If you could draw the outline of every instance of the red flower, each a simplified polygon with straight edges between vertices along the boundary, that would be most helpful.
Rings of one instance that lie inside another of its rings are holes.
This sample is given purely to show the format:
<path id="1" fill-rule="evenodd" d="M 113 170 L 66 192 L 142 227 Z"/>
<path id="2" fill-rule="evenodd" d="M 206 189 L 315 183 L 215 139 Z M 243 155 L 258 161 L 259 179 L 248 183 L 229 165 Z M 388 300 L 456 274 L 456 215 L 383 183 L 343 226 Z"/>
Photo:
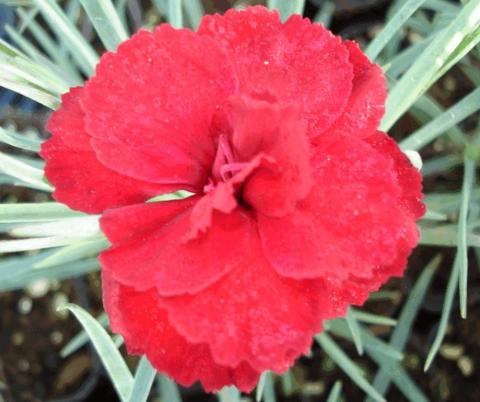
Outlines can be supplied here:
<path id="1" fill-rule="evenodd" d="M 369 62 L 355 43 L 337 38 L 321 26 L 295 15 L 282 25 L 277 14 L 261 7 L 204 17 L 197 33 L 161 25 L 153 32 L 142 31 L 121 45 L 117 52 L 104 54 L 92 79 L 63 97 L 63 106 L 53 114 L 47 126 L 54 136 L 41 147 L 49 180 L 56 186 L 55 199 L 88 213 L 102 213 L 101 226 L 113 246 L 102 254 L 105 307 L 113 330 L 123 335 L 129 353 L 146 354 L 155 367 L 186 386 L 199 379 L 208 392 L 232 383 L 245 391 L 252 390 L 264 369 L 282 373 L 302 354 L 307 352 L 324 319 L 344 315 L 348 304 L 360 304 L 392 275 L 402 275 L 407 257 L 419 239 L 415 221 L 424 214 L 420 176 L 390 137 L 376 130 L 384 111 L 385 83 L 381 68 Z M 181 201 L 143 203 L 151 197 L 183 188 L 195 194 Z"/>

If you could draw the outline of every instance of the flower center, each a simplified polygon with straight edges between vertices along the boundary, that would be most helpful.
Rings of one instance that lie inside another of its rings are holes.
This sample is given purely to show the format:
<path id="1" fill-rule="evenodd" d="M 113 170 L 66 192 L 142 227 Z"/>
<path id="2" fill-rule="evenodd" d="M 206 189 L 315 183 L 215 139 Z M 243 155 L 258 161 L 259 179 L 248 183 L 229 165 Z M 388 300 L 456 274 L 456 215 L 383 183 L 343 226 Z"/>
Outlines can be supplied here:
<path id="1" fill-rule="evenodd" d="M 232 147 L 226 134 L 221 134 L 219 137 L 217 149 L 212 169 L 212 174 L 204 188 L 204 192 L 207 193 L 213 190 L 219 181 L 226 181 L 232 178 L 237 173 L 245 168 L 249 164 L 236 161 Z"/>

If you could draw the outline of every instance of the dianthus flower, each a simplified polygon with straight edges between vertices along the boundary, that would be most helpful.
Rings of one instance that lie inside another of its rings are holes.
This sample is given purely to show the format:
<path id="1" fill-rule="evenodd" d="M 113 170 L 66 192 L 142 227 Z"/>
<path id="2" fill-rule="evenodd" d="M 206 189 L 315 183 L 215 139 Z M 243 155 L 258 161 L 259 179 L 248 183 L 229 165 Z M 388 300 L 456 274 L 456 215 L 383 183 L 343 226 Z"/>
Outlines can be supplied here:
<path id="1" fill-rule="evenodd" d="M 282 24 L 278 14 L 260 6 L 203 18 L 197 33 L 163 24 L 151 32 L 143 30 L 102 57 L 95 74 L 83 87 L 71 89 L 47 124 L 54 136 L 43 145 L 41 153 L 46 162 L 46 176 L 55 186 L 54 198 L 75 209 L 89 213 L 101 213 L 101 227 L 112 246 L 101 254 L 104 304 L 113 330 L 123 336 L 129 353 L 146 355 L 155 367 L 186 387 L 199 379 L 208 392 L 230 384 L 250 392 L 263 371 L 285 372 L 299 356 L 309 351 L 313 335 L 321 330 L 323 320 L 344 315 L 349 304 L 360 304 L 392 275 L 402 275 L 408 255 L 419 239 L 415 222 L 424 213 L 420 175 L 391 138 L 376 129 L 384 112 L 386 86 L 382 70 L 368 60 L 354 41 L 343 41 L 321 26 L 295 15 Z M 145 203 L 154 196 L 184 189 L 194 194 L 182 200 Z"/>

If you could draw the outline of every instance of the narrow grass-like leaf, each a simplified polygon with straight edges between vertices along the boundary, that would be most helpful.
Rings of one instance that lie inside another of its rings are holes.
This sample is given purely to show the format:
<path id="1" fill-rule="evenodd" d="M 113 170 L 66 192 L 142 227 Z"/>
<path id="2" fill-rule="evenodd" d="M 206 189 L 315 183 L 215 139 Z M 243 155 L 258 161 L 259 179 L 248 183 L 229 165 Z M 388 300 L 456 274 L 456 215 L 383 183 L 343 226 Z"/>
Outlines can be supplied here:
<path id="1" fill-rule="evenodd" d="M 24 57 L 24 56 L 20 51 L 4 40 L 0 38 L 0 54 L 4 56 L 11 57 Z"/>
<path id="2" fill-rule="evenodd" d="M 29 166 L 40 170 L 43 171 L 45 166 L 45 162 L 42 160 L 38 158 L 29 156 L 20 155 L 16 154 L 14 158 L 20 162 L 24 163 Z"/>
<path id="3" fill-rule="evenodd" d="M 33 89 L 42 90 L 45 92 L 57 97 L 68 90 L 68 86 L 66 82 L 63 81 L 50 70 L 24 57 L 0 57 L 0 72 L 5 78 L 8 81 L 16 82 L 20 84 L 24 83 L 29 85 Z"/>
<path id="4" fill-rule="evenodd" d="M 171 381 L 167 376 L 163 375 L 159 375 L 159 380 L 158 382 L 160 391 L 161 399 L 162 401 L 175 402 L 182 402 L 181 394 L 178 387 L 175 382 Z"/>
<path id="5" fill-rule="evenodd" d="M 480 72 L 477 66 L 473 65 L 470 63 L 460 63 L 459 65 L 462 71 L 475 86 L 480 86 Z"/>
<path id="6" fill-rule="evenodd" d="M 195 30 L 197 29 L 200 23 L 201 19 L 205 13 L 205 11 L 202 2 L 199 0 L 188 0 L 183 2 L 184 11 L 191 27 Z"/>
<path id="7" fill-rule="evenodd" d="M 432 23 L 433 23 L 434 30 L 438 29 L 442 29 L 446 27 L 455 17 L 458 12 L 458 10 L 452 11 L 447 11 L 446 10 L 439 12 L 435 13 L 433 19 Z"/>
<path id="8" fill-rule="evenodd" d="M 82 7 L 79 1 L 77 0 L 66 0 L 66 3 L 64 7 L 66 16 L 67 16 L 70 21 L 75 24 L 77 21 L 79 17 L 81 8 Z"/>
<path id="9" fill-rule="evenodd" d="M 423 126 L 405 139 L 400 143 L 401 149 L 408 149 L 419 150 L 434 140 L 440 135 L 449 129 L 462 121 L 472 114 L 480 110 L 480 88 L 477 88 L 443 113 L 438 116 L 429 123 Z"/>
<path id="10" fill-rule="evenodd" d="M 449 192 L 427 193 L 425 197 L 425 202 L 428 208 L 443 212 L 444 213 L 458 212 L 461 202 L 461 192 Z M 480 188 L 475 188 L 472 192 L 471 199 L 472 197 L 472 202 L 480 202 Z"/>
<path id="11" fill-rule="evenodd" d="M 441 257 L 437 256 L 426 267 L 410 293 L 400 315 L 397 325 L 393 331 L 390 342 L 392 347 L 399 351 L 403 351 L 408 340 L 412 325 L 417 315 L 426 293 L 428 289 L 434 274 L 441 261 Z M 388 390 L 393 377 L 392 372 L 393 364 L 387 361 L 380 365 L 380 366 L 372 386 L 382 395 L 385 395 Z M 405 390 L 399 389 L 403 392 Z"/>
<path id="12" fill-rule="evenodd" d="M 151 388 L 156 375 L 156 371 L 145 356 L 141 358 L 136 371 L 134 379 L 133 387 L 132 391 L 128 400 L 130 402 L 146 402 L 150 393 Z"/>
<path id="13" fill-rule="evenodd" d="M 33 281 L 40 279 L 48 279 L 61 280 L 67 278 L 77 277 L 99 269 L 98 258 L 92 258 L 90 259 L 86 259 L 64 265 L 64 264 L 43 269 L 31 269 L 31 267 L 25 271 L 7 278 L 3 278 L 0 282 L 0 291 L 10 291 L 24 288 Z"/>
<path id="14" fill-rule="evenodd" d="M 431 159 L 425 161 L 422 168 L 422 174 L 424 177 L 441 173 L 442 172 L 446 172 L 458 166 L 462 163 L 462 159 L 458 156 L 454 154 L 449 154 L 447 155 L 435 157 Z"/>
<path id="15" fill-rule="evenodd" d="M 10 235 L 14 237 L 35 237 L 58 236 L 71 236 L 73 229 L 75 237 L 90 237 L 99 233 L 99 220 L 98 216 L 87 216 L 83 217 L 66 218 L 58 221 L 15 225 L 9 232 Z"/>
<path id="16" fill-rule="evenodd" d="M 65 205 L 53 202 L 47 202 L 45 203 L 26 203 L 4 204 L 0 204 L 0 222 L 5 223 L 28 222 L 38 222 L 56 220 L 66 218 L 87 216 L 86 214 L 72 210 Z"/>
<path id="17" fill-rule="evenodd" d="M 0 0 L 0 4 L 10 6 L 24 6 L 31 5 L 32 0 Z"/>
<path id="18" fill-rule="evenodd" d="M 441 260 L 441 256 L 437 256 L 428 263 L 409 295 L 407 300 L 400 314 L 397 325 L 393 331 L 390 344 L 399 351 L 403 351 L 409 337 L 413 323 L 421 306 L 436 270 L 440 264 Z"/>
<path id="19" fill-rule="evenodd" d="M 316 340 L 322 348 L 345 373 L 349 378 L 367 394 L 375 400 L 379 402 L 385 402 L 385 400 L 372 386 L 364 377 L 361 371 L 358 367 L 334 341 L 324 332 L 315 336 Z"/>
<path id="20" fill-rule="evenodd" d="M 15 76 L 26 80 L 30 80 L 32 84 L 36 84 L 55 94 L 65 93 L 69 86 L 68 83 L 62 76 L 60 69 L 56 69 L 55 65 L 36 52 L 36 54 L 40 60 L 34 61 L 18 50 L 9 45 L 4 41 L 0 39 L 0 66 L 4 69 L 10 69 Z M 9 76 L 10 81 L 14 78 Z"/>
<path id="21" fill-rule="evenodd" d="M 266 380 L 268 373 L 267 371 L 266 371 L 261 374 L 261 375 L 258 383 L 256 387 L 255 397 L 256 401 L 257 402 L 258 402 L 262 401 L 265 385 Z"/>
<path id="22" fill-rule="evenodd" d="M 57 87 L 57 80 L 46 75 L 44 70 L 42 71 L 40 67 L 27 59 L 17 57 L 13 58 L 5 58 L 0 55 L 0 86 L 1 86 L 23 95 L 51 109 L 55 108 L 59 102 L 59 95 L 65 91 L 67 87 L 61 83 Z"/>
<path id="23" fill-rule="evenodd" d="M 353 338 L 354 344 L 356 348 L 359 355 L 363 355 L 363 346 L 361 337 L 360 333 L 360 329 L 356 318 L 354 314 L 352 314 L 352 311 L 349 307 L 347 314 L 345 318 Z"/>
<path id="24" fill-rule="evenodd" d="M 39 137 L 32 138 L 26 134 L 19 134 L 11 130 L 0 127 L 0 142 L 4 143 L 17 148 L 28 151 L 39 152 L 42 141 Z"/>
<path id="25" fill-rule="evenodd" d="M 79 321 L 89 336 L 92 343 L 97 351 L 100 358 L 122 402 L 128 402 L 133 386 L 133 378 L 126 364 L 117 348 L 111 338 L 98 322 L 87 312 L 79 306 L 72 304 L 67 304 L 59 308 L 62 310 L 67 309 L 73 313 Z"/>
<path id="26" fill-rule="evenodd" d="M 8 24 L 4 26 L 4 29 L 8 34 L 11 39 L 15 44 L 19 48 L 28 56 L 33 60 L 37 60 L 42 57 L 39 52 L 32 43 L 32 42 L 26 39 L 12 27 Z"/>
<path id="27" fill-rule="evenodd" d="M 128 27 L 127 8 L 127 4 L 128 0 L 115 0 L 115 8 L 118 15 L 123 25 L 127 31 L 128 33 Z M 152 0 L 152 3 L 155 3 L 155 0 Z"/>
<path id="28" fill-rule="evenodd" d="M 126 11 L 128 11 L 129 19 L 131 25 L 134 31 L 136 31 L 141 28 L 145 22 L 149 23 L 144 18 L 144 13 L 142 4 L 145 3 L 141 0 L 127 0 L 126 3 Z"/>
<path id="29" fill-rule="evenodd" d="M 34 4 L 38 6 L 42 14 L 48 22 L 51 29 L 55 31 L 59 38 L 60 38 L 67 44 L 72 56 L 77 62 L 79 66 L 85 74 L 89 76 L 93 74 L 94 68 L 98 61 L 98 56 L 92 47 L 84 38 L 78 30 L 72 23 L 54 0 L 33 0 Z"/>
<path id="30" fill-rule="evenodd" d="M 124 344 L 124 340 L 122 336 L 115 334 L 112 337 L 114 343 L 117 349 L 118 349 Z"/>
<path id="31" fill-rule="evenodd" d="M 389 367 L 389 373 L 391 380 L 405 397 L 411 402 L 428 402 L 428 399 L 400 364 L 387 359 L 380 354 L 372 350 L 367 350 L 368 356 L 380 366 L 384 365 Z M 366 401 L 371 402 L 371 398 L 367 398 Z"/>
<path id="32" fill-rule="evenodd" d="M 81 3 L 98 35 L 106 49 L 112 51 L 116 49 L 119 44 L 127 39 L 128 37 L 127 33 L 111 1 L 112 0 L 80 0 Z"/>
<path id="33" fill-rule="evenodd" d="M 385 47 L 384 52 L 385 56 L 387 60 L 391 59 L 400 51 L 400 47 L 401 43 L 405 36 L 405 33 L 403 29 L 399 29 L 392 37 Z M 390 21 L 395 15 L 400 8 L 404 5 L 407 0 L 395 0 L 391 2 L 391 6 L 388 8 L 385 19 L 386 21 Z"/>
<path id="34" fill-rule="evenodd" d="M 281 387 L 283 395 L 287 397 L 291 396 L 295 391 L 297 384 L 294 376 L 292 372 L 292 370 L 288 370 L 287 372 L 280 376 Z"/>
<path id="35" fill-rule="evenodd" d="M 167 16 L 168 19 L 168 11 L 167 0 L 152 0 L 152 2 L 155 6 L 160 14 L 163 16 Z"/>
<path id="36" fill-rule="evenodd" d="M 13 278 L 17 276 L 23 275 L 34 269 L 34 264 L 38 263 L 38 262 L 52 254 L 52 250 L 47 251 L 42 251 L 35 255 L 25 255 L 10 257 L 3 257 L 0 261 L 0 283 L 2 283 L 6 280 Z"/>
<path id="37" fill-rule="evenodd" d="M 52 187 L 43 181 L 43 171 L 18 160 L 18 159 L 0 152 L 0 172 L 1 172 L 29 183 L 33 186 L 39 190 L 51 192 L 53 190 Z M 1 78 L 0 80 L 0 86 L 1 84 Z"/>
<path id="38" fill-rule="evenodd" d="M 193 195 L 194 193 L 182 190 L 180 190 L 175 192 L 159 195 L 147 200 L 148 203 L 155 202 L 159 202 L 183 199 Z"/>
<path id="39" fill-rule="evenodd" d="M 22 95 L 37 102 L 42 105 L 50 109 L 54 110 L 60 105 L 60 101 L 58 97 L 52 94 L 46 92 L 42 90 L 38 89 L 27 83 L 23 82 L 16 81 L 0 77 L 0 86 Z"/>
<path id="40" fill-rule="evenodd" d="M 370 43 L 364 52 L 371 60 L 375 60 L 380 53 L 393 37 L 400 30 L 403 25 L 413 14 L 417 10 L 421 7 L 425 0 L 407 0 L 398 11 L 396 11 L 391 19 L 387 23 L 380 33 Z"/>
<path id="41" fill-rule="evenodd" d="M 410 110 L 410 113 L 415 120 L 423 126 L 430 123 L 434 119 L 443 114 L 445 110 L 436 100 L 427 94 L 423 94 L 414 104 Z M 445 133 L 454 144 L 460 147 L 468 145 L 467 135 L 457 126 L 453 126 L 446 131 Z"/>
<path id="42" fill-rule="evenodd" d="M 372 335 L 366 335 L 371 333 L 364 328 L 362 328 L 362 339 L 364 339 L 365 344 L 365 348 L 366 354 L 370 354 L 374 353 L 379 356 L 382 356 L 392 361 L 396 361 L 400 363 L 405 357 L 403 353 L 395 349 L 388 344 L 383 341 Z"/>
<path id="43" fill-rule="evenodd" d="M 76 335 L 61 349 L 60 354 L 62 358 L 66 358 L 75 352 L 89 342 L 89 335 L 83 330 Z M 103 311 L 96 319 L 103 328 L 107 327 L 109 323 L 108 316 Z"/>
<path id="44" fill-rule="evenodd" d="M 430 402 L 422 391 L 407 373 L 403 367 L 398 364 L 392 365 L 391 374 L 392 380 L 396 386 L 407 399 L 411 402 Z"/>
<path id="45" fill-rule="evenodd" d="M 382 67 L 384 69 L 385 73 L 389 79 L 397 79 L 399 75 L 405 72 L 416 60 L 420 56 L 431 41 L 436 35 L 432 35 L 420 42 L 415 43 L 398 53 Z"/>
<path id="46" fill-rule="evenodd" d="M 350 308 L 350 313 L 359 321 L 369 324 L 389 326 L 395 326 L 398 321 L 392 318 L 374 314 L 366 312 L 352 308 Z"/>
<path id="47" fill-rule="evenodd" d="M 475 181 L 475 170 L 476 166 L 474 161 L 465 152 L 464 163 L 464 175 L 462 189 L 462 195 L 459 215 L 457 239 L 457 249 L 459 269 L 459 288 L 460 308 L 461 316 L 466 319 L 467 311 L 467 292 L 468 262 L 467 227 L 467 219 L 472 189 Z"/>
<path id="48" fill-rule="evenodd" d="M 183 19 L 182 4 L 185 0 L 167 0 L 167 13 L 168 19 L 171 25 L 176 28 L 180 28 L 183 27 Z"/>
<path id="49" fill-rule="evenodd" d="M 480 28 L 478 19 L 476 20 L 477 28 L 472 32 L 471 32 L 464 37 L 461 43 L 450 55 L 444 64 L 433 77 L 429 85 L 430 87 L 434 83 L 466 55 L 480 42 Z M 472 15 L 472 21 L 479 16 Z M 476 11 L 478 15 L 478 8 Z"/>
<path id="50" fill-rule="evenodd" d="M 437 221 L 446 221 L 448 220 L 448 216 L 445 214 L 431 210 L 432 209 L 427 209 L 424 216 L 423 215 L 422 220 Z"/>
<path id="51" fill-rule="evenodd" d="M 305 4 L 305 0 L 294 0 L 296 1 L 288 0 L 267 0 L 267 4 L 270 9 L 277 9 L 279 10 L 282 21 L 284 21 L 293 14 L 298 14 L 303 15 Z"/>
<path id="52" fill-rule="evenodd" d="M 90 256 L 95 256 L 101 251 L 107 248 L 109 244 L 107 240 L 103 238 L 99 238 L 101 239 L 89 240 L 68 245 L 62 248 L 35 264 L 35 268 L 42 269 L 57 265 L 69 263 Z"/>
<path id="53" fill-rule="evenodd" d="M 275 391 L 274 379 L 273 374 L 269 373 L 266 380 L 264 389 L 263 398 L 263 402 L 276 402 L 277 400 L 276 396 Z"/>
<path id="54" fill-rule="evenodd" d="M 71 86 L 81 85 L 83 82 L 78 70 L 67 55 L 62 51 L 62 47 L 50 37 L 41 25 L 26 12 L 22 8 L 17 8 L 17 14 L 24 25 L 30 32 L 44 51 L 51 59 L 53 63 L 41 63 L 48 67 L 50 64 L 52 70 L 60 76 Z M 78 0 L 74 1 L 78 4 Z"/>
<path id="55" fill-rule="evenodd" d="M 422 220 L 421 225 L 421 237 L 419 243 L 423 245 L 451 247 L 456 247 L 458 238 L 458 225 L 454 224 L 447 224 L 437 225 L 432 227 L 424 226 Z M 480 236 L 472 233 L 467 233 L 467 245 L 470 247 L 480 247 Z"/>
<path id="56" fill-rule="evenodd" d="M 400 292 L 399 291 L 391 290 L 380 290 L 370 294 L 368 300 L 371 301 L 380 301 L 387 300 L 391 301 L 398 300 L 400 296 Z"/>
<path id="57" fill-rule="evenodd" d="M 0 174 L 0 184 L 5 185 L 9 185 L 36 189 L 36 187 L 35 186 L 16 178 L 14 178 L 8 175 Z"/>
<path id="58" fill-rule="evenodd" d="M 266 402 L 276 402 L 276 399 L 274 386 L 272 373 L 268 372 L 264 372 L 261 376 L 256 391 L 256 401 L 259 402 L 261 401 Z"/>
<path id="59" fill-rule="evenodd" d="M 315 15 L 314 20 L 316 22 L 322 24 L 327 28 L 329 27 L 335 11 L 335 2 L 330 0 L 328 0 L 323 2 L 317 14 Z"/>
<path id="60" fill-rule="evenodd" d="M 339 380 L 335 382 L 327 398 L 326 402 L 340 402 L 342 386 L 341 380 L 340 382 Z"/>
<path id="61" fill-rule="evenodd" d="M 57 247 L 75 243 L 84 239 L 83 238 L 73 236 L 69 237 L 61 236 L 49 236 L 51 237 L 32 238 L 17 240 L 0 240 L 0 253 L 10 253 L 43 249 Z"/>
<path id="62" fill-rule="evenodd" d="M 449 12 L 454 13 L 458 12 L 459 6 L 447 0 L 427 0 L 425 4 L 424 3 L 424 8 L 439 12 Z"/>
<path id="63" fill-rule="evenodd" d="M 24 187 L 31 188 L 37 190 L 37 184 L 39 183 L 34 183 L 34 184 L 27 182 L 16 177 L 11 176 L 7 174 L 3 174 L 1 170 L 1 160 L 0 162 L 0 184 L 4 184 L 14 186 Z M 30 166 L 28 162 L 25 162 L 26 165 L 35 168 L 35 166 Z"/>
<path id="64" fill-rule="evenodd" d="M 480 0 L 470 0 L 461 10 L 453 21 L 449 24 L 447 28 L 437 35 L 436 37 L 412 66 L 402 77 L 393 88 L 391 91 L 386 104 L 386 113 L 381 126 L 381 130 L 388 131 L 392 126 L 429 87 L 433 82 L 434 77 L 438 77 L 438 73 L 445 66 L 448 61 L 450 56 L 460 47 L 464 46 L 464 40 L 467 40 L 471 34 L 477 30 L 480 22 Z"/>
<path id="65" fill-rule="evenodd" d="M 366 352 L 372 351 L 376 353 L 379 353 L 392 359 L 398 361 L 403 360 L 403 354 L 387 343 L 371 334 L 365 327 L 359 324 L 359 332 Z M 328 322 L 329 324 L 329 332 L 346 339 L 353 341 L 353 337 L 348 325 L 344 319 L 336 319 Z"/>
<path id="66" fill-rule="evenodd" d="M 408 20 L 405 25 L 405 27 L 424 37 L 428 36 L 432 32 L 436 33 L 435 28 L 434 22 L 427 18 L 426 14 L 419 12 Z"/>
<path id="67" fill-rule="evenodd" d="M 233 386 L 228 386 L 230 387 L 224 387 L 221 391 L 217 393 L 217 395 L 219 402 L 241 402 L 241 395 L 237 388 Z"/>

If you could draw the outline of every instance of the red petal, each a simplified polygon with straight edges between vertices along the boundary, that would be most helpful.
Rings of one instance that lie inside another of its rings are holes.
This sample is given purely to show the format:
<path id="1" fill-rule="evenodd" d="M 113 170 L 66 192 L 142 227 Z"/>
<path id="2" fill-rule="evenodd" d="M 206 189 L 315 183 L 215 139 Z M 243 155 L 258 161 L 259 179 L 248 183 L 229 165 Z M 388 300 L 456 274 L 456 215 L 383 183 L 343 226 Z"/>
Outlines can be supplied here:
<path id="1" fill-rule="evenodd" d="M 193 196 L 181 200 L 140 204 L 125 207 L 120 209 L 110 210 L 103 214 L 100 221 L 102 230 L 113 246 L 118 246 L 128 241 L 136 239 L 139 235 L 148 234 L 157 229 L 167 225 L 179 215 L 185 212 L 197 203 L 199 196 Z"/>
<path id="2" fill-rule="evenodd" d="M 191 208 L 198 198 L 194 196 L 192 199 L 132 206 L 107 212 L 101 219 L 102 229 L 113 243 L 113 247 L 101 254 L 100 258 L 103 268 L 113 275 L 116 280 L 137 290 L 146 290 L 154 286 L 161 295 L 167 296 L 187 293 L 194 294 L 205 288 L 242 263 L 244 249 L 248 249 L 252 241 L 253 221 L 246 213 L 234 212 L 227 215 L 218 212 L 214 213 L 212 226 L 207 232 L 191 238 Z M 143 225 L 149 221 L 148 226 Z"/>
<path id="3" fill-rule="evenodd" d="M 330 295 L 330 303 L 328 312 L 330 315 L 326 316 L 325 319 L 334 319 L 340 317 L 344 317 L 347 313 L 349 306 L 353 305 L 360 306 L 364 304 L 370 294 L 378 290 L 387 280 L 391 275 L 377 270 L 371 278 L 357 277 L 353 275 L 347 278 L 328 277 L 326 281 L 327 287 L 325 291 Z"/>
<path id="4" fill-rule="evenodd" d="M 242 191 L 244 200 L 258 212 L 264 214 L 272 216 L 281 216 L 292 211 L 298 201 L 304 198 L 310 191 L 312 184 L 311 170 L 309 162 L 309 145 L 306 133 L 305 123 L 300 120 L 298 108 L 294 106 L 255 100 L 245 97 L 232 99 L 231 122 L 233 130 L 233 145 L 236 154 L 240 161 L 249 161 L 261 154 L 266 155 L 271 161 L 264 160 L 246 180 Z"/>
<path id="5" fill-rule="evenodd" d="M 362 138 L 369 136 L 377 129 L 384 114 L 387 93 L 386 82 L 383 71 L 378 65 L 371 63 L 361 50 L 356 42 L 350 41 L 345 41 L 345 47 L 350 51 L 350 61 L 354 68 L 354 75 L 352 92 L 347 105 L 342 114 L 335 123 L 329 130 L 329 133 L 338 134 L 346 134 Z"/>
<path id="6" fill-rule="evenodd" d="M 251 366 L 244 362 L 237 367 L 231 368 L 218 365 L 213 359 L 207 344 L 192 344 L 184 337 L 179 334 L 170 323 L 167 312 L 158 306 L 158 296 L 154 290 L 142 292 L 137 292 L 130 288 L 121 285 L 104 272 L 103 277 L 103 295 L 105 308 L 109 316 L 112 330 L 122 335 L 129 353 L 146 355 L 154 367 L 160 371 L 166 373 L 183 386 L 190 386 L 196 381 L 201 381 L 206 391 L 211 392 L 218 390 L 227 385 L 235 385 L 244 392 L 250 392 L 258 382 L 259 373 L 253 370 Z"/>
<path id="7" fill-rule="evenodd" d="M 90 143 L 90 138 L 84 128 L 84 113 L 80 107 L 80 103 L 83 96 L 83 88 L 75 88 L 62 97 L 62 107 L 53 113 L 48 122 L 48 130 L 52 132 L 53 136 L 43 144 L 40 154 L 46 161 L 45 175 L 55 187 L 53 195 L 55 199 L 75 209 L 90 213 L 100 213 L 106 209 L 144 201 L 158 194 L 173 191 L 172 186 L 148 183 L 124 176 L 106 167 L 98 161 Z"/>
<path id="8" fill-rule="evenodd" d="M 242 361 L 246 361 L 259 372 L 270 370 L 280 373 L 288 369 L 300 355 L 307 352 L 310 346 L 313 334 L 321 330 L 321 321 L 325 314 L 330 314 L 328 297 L 321 282 L 313 280 L 300 281 L 284 278 L 276 274 L 264 257 L 258 240 L 242 251 L 242 264 L 218 281 L 198 294 L 166 298 L 160 298 L 160 304 L 168 310 L 172 325 L 184 336 L 192 342 L 208 343 L 214 360 L 226 366 L 235 367 Z"/>
<path id="9" fill-rule="evenodd" d="M 222 125 L 227 128 L 232 137 L 233 152 L 236 162 L 243 167 L 226 181 L 220 181 L 195 207 L 192 214 L 194 226 L 192 233 L 193 238 L 199 232 L 207 230 L 211 225 L 212 214 L 214 210 L 229 213 L 237 207 L 236 193 L 240 193 L 243 200 L 257 212 L 271 216 L 281 216 L 293 210 L 297 202 L 308 194 L 312 185 L 311 170 L 309 162 L 309 147 L 305 124 L 299 117 L 298 108 L 292 105 L 281 105 L 274 100 L 272 102 L 243 97 L 231 97 L 225 116 L 215 116 L 223 121 Z M 222 169 L 214 166 L 213 171 Z M 219 165 L 225 163 L 221 160 Z M 222 176 L 216 172 L 216 176 Z"/>
<path id="10" fill-rule="evenodd" d="M 162 183 L 183 183 L 184 188 L 201 189 L 208 176 L 215 150 L 209 128 L 212 116 L 217 106 L 223 103 L 227 96 L 236 90 L 236 81 L 228 60 L 224 54 L 210 38 L 200 36 L 188 30 L 176 30 L 165 24 L 158 27 L 154 33 L 143 30 L 119 46 L 116 53 L 109 52 L 103 55 L 96 69 L 96 75 L 86 83 L 86 96 L 82 104 L 87 116 L 87 130 L 95 138 L 94 146 L 100 160 L 109 167 L 135 178 Z"/>
<path id="11" fill-rule="evenodd" d="M 391 265 L 374 269 L 371 277 L 360 277 L 355 275 L 351 275 L 347 278 L 341 279 L 334 277 L 330 277 L 326 278 L 327 291 L 330 298 L 329 310 L 325 313 L 329 315 L 324 318 L 331 319 L 346 315 L 349 305 L 362 305 L 371 293 L 378 290 L 392 276 L 402 276 L 407 263 L 407 259 L 411 251 L 411 247 L 406 244 L 400 246 L 398 256 Z"/>
<path id="12" fill-rule="evenodd" d="M 192 226 L 188 238 L 192 239 L 197 237 L 199 233 L 206 232 L 211 227 L 214 214 L 214 211 L 218 211 L 227 215 L 237 208 L 238 204 L 234 195 L 235 189 L 231 180 L 226 182 L 219 182 L 212 191 L 202 197 L 199 201 L 193 208 L 190 220 Z"/>
<path id="13" fill-rule="evenodd" d="M 270 11 L 263 7 L 250 7 L 245 10 L 229 10 L 223 15 L 204 16 L 198 31 L 201 35 L 210 36 L 227 51 L 239 79 L 241 93 L 246 95 L 272 93 L 281 101 L 287 101 L 297 103 L 302 107 L 303 115 L 310 124 L 310 129 L 317 133 L 323 132 L 334 122 L 344 108 L 352 87 L 353 72 L 351 64 L 348 60 L 348 54 L 339 37 L 334 36 L 322 26 L 311 22 L 298 16 L 292 16 L 284 25 L 280 21 L 278 12 Z"/>
<path id="14" fill-rule="evenodd" d="M 192 239 L 198 236 L 199 233 L 207 231 L 211 227 L 214 214 L 217 211 L 228 214 L 235 210 L 239 206 L 235 194 L 244 183 L 245 181 L 255 170 L 268 161 L 268 158 L 263 155 L 258 155 L 246 164 L 246 166 L 232 177 L 225 181 L 221 181 L 216 184 L 213 189 L 200 199 L 194 207 L 192 211 L 191 218 L 192 229 L 187 237 Z"/>
<path id="15" fill-rule="evenodd" d="M 418 236 L 415 220 L 405 209 L 401 202 L 402 197 L 400 184 L 392 160 L 386 155 L 381 154 L 366 143 L 353 137 L 339 136 L 334 137 L 324 136 L 316 149 L 312 161 L 316 186 L 309 197 L 300 203 L 295 212 L 282 218 L 274 219 L 258 215 L 259 228 L 265 251 L 271 263 L 281 275 L 297 278 L 331 276 L 339 278 L 360 277 L 374 277 L 375 269 L 391 265 L 405 249 L 409 251 L 417 244 Z"/>
<path id="16" fill-rule="evenodd" d="M 406 156 L 399 148 L 395 141 L 386 134 L 381 132 L 377 132 L 366 139 L 369 144 L 383 154 L 390 157 L 393 160 L 399 183 L 402 189 L 403 196 L 402 203 L 415 219 L 419 219 L 424 215 L 426 208 L 422 201 L 423 197 L 422 188 L 422 178 L 420 172 L 414 167 Z"/>

